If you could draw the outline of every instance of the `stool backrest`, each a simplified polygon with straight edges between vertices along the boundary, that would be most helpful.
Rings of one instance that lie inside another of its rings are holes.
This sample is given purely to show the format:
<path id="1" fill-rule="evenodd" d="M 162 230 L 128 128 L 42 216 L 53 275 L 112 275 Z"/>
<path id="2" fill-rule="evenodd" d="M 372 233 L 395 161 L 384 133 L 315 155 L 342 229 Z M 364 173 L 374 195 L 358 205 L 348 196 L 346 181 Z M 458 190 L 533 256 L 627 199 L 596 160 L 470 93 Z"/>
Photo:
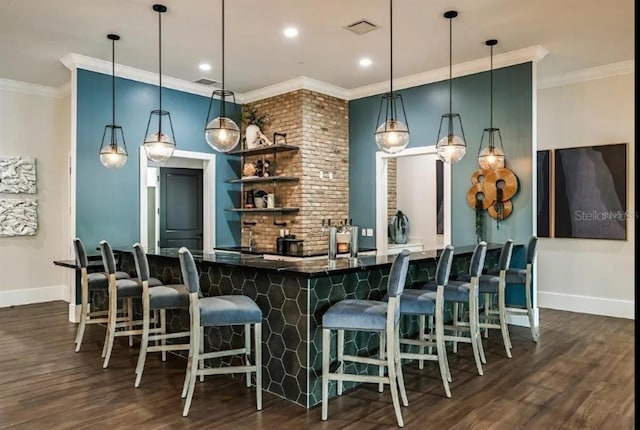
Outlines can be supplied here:
<path id="1" fill-rule="evenodd" d="M 81 268 L 86 268 L 88 265 L 88 259 L 86 251 L 82 241 L 77 237 L 73 239 L 76 262 Z"/>
<path id="2" fill-rule="evenodd" d="M 150 277 L 150 272 L 147 258 L 145 253 L 140 243 L 136 243 L 133 245 L 134 253 L 134 260 L 137 274 L 140 281 L 148 281 Z"/>
<path id="3" fill-rule="evenodd" d="M 102 240 L 99 245 L 103 263 L 105 269 L 107 273 L 112 274 L 116 274 L 116 263 L 114 255 L 112 249 L 110 245 L 106 240 Z"/>
<path id="4" fill-rule="evenodd" d="M 203 297 L 200 290 L 199 277 L 197 267 L 190 251 L 185 247 L 181 247 L 179 250 L 179 258 L 184 285 L 190 293 L 196 293 L 197 291 L 199 297 Z"/>
<path id="5" fill-rule="evenodd" d="M 508 239 L 503 246 L 500 254 L 498 268 L 500 271 L 507 270 L 509 267 L 513 249 L 514 244 L 512 239 Z"/>
<path id="6" fill-rule="evenodd" d="M 401 295 L 404 289 L 408 270 L 409 258 L 410 252 L 405 249 L 401 253 L 397 254 L 390 270 L 388 281 L 388 293 L 390 297 L 397 297 Z"/>
<path id="7" fill-rule="evenodd" d="M 439 259 L 436 270 L 436 281 L 437 285 L 447 285 L 452 265 L 452 261 L 454 248 L 450 245 L 447 245 L 442 252 Z"/>
<path id="8" fill-rule="evenodd" d="M 481 274 L 483 269 L 486 253 L 487 243 L 481 240 L 476 246 L 472 255 L 470 263 L 469 272 L 470 277 L 479 277 Z"/>
<path id="9" fill-rule="evenodd" d="M 536 256 L 537 237 L 536 236 L 532 236 L 529 241 L 527 249 L 527 253 L 526 262 L 528 264 L 533 264 L 534 261 Z"/>

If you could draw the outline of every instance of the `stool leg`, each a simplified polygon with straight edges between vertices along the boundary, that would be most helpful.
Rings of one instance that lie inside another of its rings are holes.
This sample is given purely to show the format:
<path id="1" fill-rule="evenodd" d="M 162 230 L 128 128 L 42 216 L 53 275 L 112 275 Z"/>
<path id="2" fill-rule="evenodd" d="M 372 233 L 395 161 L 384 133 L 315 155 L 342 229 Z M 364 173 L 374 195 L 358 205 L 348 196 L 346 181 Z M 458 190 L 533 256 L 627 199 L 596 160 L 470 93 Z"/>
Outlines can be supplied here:
<path id="1" fill-rule="evenodd" d="M 204 352 L 205 332 L 204 327 L 201 327 L 200 329 L 199 346 L 199 350 L 202 355 Z M 198 364 L 199 369 L 204 369 L 204 360 L 201 360 Z M 204 373 L 200 373 L 200 382 L 204 381 L 205 377 Z"/>
<path id="2" fill-rule="evenodd" d="M 107 368 L 109 363 L 110 357 L 112 350 L 115 336 L 117 313 L 117 288 L 115 284 L 115 275 L 108 275 L 113 278 L 113 282 L 110 282 L 109 304 L 107 338 L 105 341 L 105 346 L 103 368 Z"/>
<path id="3" fill-rule="evenodd" d="M 328 378 L 329 374 L 329 370 L 330 336 L 331 334 L 329 329 L 323 329 L 322 356 L 322 420 L 326 421 L 328 417 L 328 394 L 329 382 Z"/>
<path id="4" fill-rule="evenodd" d="M 82 267 L 81 282 L 81 301 L 80 322 L 77 331 L 75 342 L 76 345 L 75 352 L 79 351 L 81 346 L 85 330 L 88 311 L 88 281 L 86 275 L 86 269 Z"/>
<path id="5" fill-rule="evenodd" d="M 453 316 L 454 336 L 456 336 L 456 338 L 459 334 L 457 328 L 458 324 L 459 310 L 459 303 L 455 302 L 454 304 L 453 302 Z M 457 349 L 458 343 L 455 339 L 453 342 L 453 353 L 457 353 Z"/>
<path id="6" fill-rule="evenodd" d="M 383 360 L 385 359 L 385 344 L 386 336 L 384 332 L 380 332 L 379 337 L 379 354 L 378 354 L 380 359 Z M 380 365 L 379 368 L 379 376 L 383 378 L 385 371 L 385 365 Z M 382 393 L 384 389 L 384 383 L 380 382 L 378 388 L 378 392 Z"/>
<path id="7" fill-rule="evenodd" d="M 251 324 L 244 324 L 245 350 L 245 366 L 251 366 L 250 360 L 251 348 Z M 247 371 L 245 375 L 246 379 L 246 386 L 247 388 L 251 387 L 251 371 Z"/>
<path id="8" fill-rule="evenodd" d="M 484 317 L 485 323 L 489 323 L 489 316 L 491 308 L 491 296 L 489 293 L 485 293 L 484 296 L 485 305 L 484 308 L 485 308 Z M 489 331 L 489 327 L 485 327 L 484 330 L 484 338 L 488 338 Z"/>
<path id="9" fill-rule="evenodd" d="M 499 287 L 498 294 L 498 303 L 500 323 L 504 346 L 508 358 L 512 357 L 510 350 L 511 349 L 511 345 L 509 333 L 506 318 L 505 291 L 505 286 L 503 282 L 501 282 Z"/>
<path id="10" fill-rule="evenodd" d="M 434 337 L 434 320 L 432 315 L 429 315 L 428 320 L 429 339 L 431 342 Z M 431 354 L 433 353 L 433 347 L 430 345 L 428 348 L 428 353 Z"/>
<path id="11" fill-rule="evenodd" d="M 190 348 L 193 350 L 190 363 L 189 361 L 190 368 L 188 386 L 186 398 L 183 413 L 184 418 L 188 415 L 194 391 L 198 370 L 198 363 L 200 360 L 200 347 L 199 349 L 200 341 L 200 330 L 197 326 L 190 335 L 195 338 Z M 197 311 L 195 319 L 199 326 L 199 316 Z"/>
<path id="12" fill-rule="evenodd" d="M 531 270 L 529 266 L 526 274 L 525 287 L 525 295 L 527 311 L 529 322 L 533 340 L 537 343 L 539 336 L 539 328 L 535 326 L 535 324 L 532 306 L 531 287 Z"/>
<path id="13" fill-rule="evenodd" d="M 161 309 L 160 312 L 160 316 L 161 334 L 164 335 L 166 334 L 166 309 Z M 161 359 L 163 362 L 166 361 L 166 350 L 162 348 L 161 355 Z M 163 348 L 166 347 L 166 339 L 163 337 L 161 340 L 161 345 Z"/>
<path id="14" fill-rule="evenodd" d="M 474 357 L 479 375 L 483 375 L 482 365 L 479 353 L 479 344 L 478 339 L 480 338 L 480 334 L 479 329 L 477 325 L 477 321 L 476 317 L 477 313 L 477 302 L 474 294 L 470 294 L 470 309 L 469 316 L 471 343 L 473 351 Z"/>
<path id="15" fill-rule="evenodd" d="M 140 384 L 144 368 L 149 340 L 150 320 L 150 308 L 149 299 L 148 295 L 143 295 L 143 330 L 142 337 L 136 371 L 136 378 L 134 386 L 137 388 Z"/>
<path id="16" fill-rule="evenodd" d="M 451 395 L 449 384 L 451 380 L 446 353 L 446 350 L 444 340 L 443 307 L 443 300 L 437 300 L 441 297 L 438 297 L 435 302 L 440 304 L 436 308 L 435 322 L 436 328 L 436 346 L 440 372 L 446 396 L 450 399 Z"/>
<path id="17" fill-rule="evenodd" d="M 409 406 L 406 392 L 402 370 L 401 364 L 400 347 L 400 339 L 399 324 L 395 330 L 395 355 L 396 377 L 397 377 L 400 394 L 402 401 L 403 406 L 407 407 Z"/>
<path id="18" fill-rule="evenodd" d="M 261 350 L 262 342 L 261 327 L 261 323 L 254 324 L 255 338 L 255 358 L 254 360 L 256 364 L 256 394 L 257 410 L 262 410 L 262 348 Z"/>
<path id="19" fill-rule="evenodd" d="M 128 330 L 132 330 L 133 329 L 133 325 L 132 323 L 134 318 L 133 315 L 133 303 L 132 298 L 128 298 L 126 301 L 127 313 L 127 321 L 129 322 L 128 326 Z M 133 335 L 129 335 L 129 346 L 132 347 L 133 345 Z"/>
<path id="20" fill-rule="evenodd" d="M 395 342 L 394 329 L 388 329 L 386 333 L 387 337 L 387 357 L 388 377 L 393 404 L 399 428 L 404 426 L 400 405 L 398 390 L 398 382 L 395 367 Z"/>
<path id="21" fill-rule="evenodd" d="M 344 330 L 337 330 L 337 359 L 339 364 L 336 373 L 340 374 L 344 374 L 344 362 L 343 358 L 344 354 Z M 338 379 L 337 384 L 337 394 L 342 396 L 343 390 L 343 381 Z"/>
<path id="22" fill-rule="evenodd" d="M 418 340 L 422 341 L 424 339 L 425 331 L 426 318 L 424 315 L 420 315 L 419 318 L 419 331 Z M 424 369 L 424 361 L 423 359 L 419 359 L 419 369 Z M 425 352 L 425 347 L 423 346 L 419 346 L 419 354 L 424 354 Z"/>

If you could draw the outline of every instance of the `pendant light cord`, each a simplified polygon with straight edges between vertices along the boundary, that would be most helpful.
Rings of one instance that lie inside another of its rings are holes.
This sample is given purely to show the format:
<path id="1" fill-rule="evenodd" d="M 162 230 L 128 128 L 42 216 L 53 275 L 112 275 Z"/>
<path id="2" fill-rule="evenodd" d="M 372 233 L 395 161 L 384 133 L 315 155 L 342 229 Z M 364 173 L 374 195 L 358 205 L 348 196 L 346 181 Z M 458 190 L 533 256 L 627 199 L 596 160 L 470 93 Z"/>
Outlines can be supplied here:
<path id="1" fill-rule="evenodd" d="M 491 45 L 490 48 L 490 127 L 493 128 L 493 45 Z"/>
<path id="2" fill-rule="evenodd" d="M 158 13 L 159 27 L 158 37 L 159 51 L 159 110 L 162 111 L 162 56 L 161 33 L 162 35 L 161 17 L 162 13 L 160 12 Z"/>
<path id="3" fill-rule="evenodd" d="M 116 137 L 115 128 L 116 123 L 115 120 L 115 39 L 112 39 L 112 128 L 112 135 L 111 144 L 114 145 L 116 144 L 115 135 Z"/>
<path id="4" fill-rule="evenodd" d="M 390 94 L 394 93 L 393 92 L 393 82 L 392 84 L 393 78 L 393 0 L 390 0 L 389 3 L 390 15 L 389 13 L 390 19 Z"/>
<path id="5" fill-rule="evenodd" d="M 450 24 L 450 39 L 449 54 L 450 64 L 449 91 L 449 112 L 451 115 L 452 111 L 452 18 L 449 18 Z"/>
<path id="6" fill-rule="evenodd" d="M 225 0 L 222 0 L 222 23 L 221 27 L 222 31 L 222 83 L 221 81 L 223 93 L 225 89 Z"/>

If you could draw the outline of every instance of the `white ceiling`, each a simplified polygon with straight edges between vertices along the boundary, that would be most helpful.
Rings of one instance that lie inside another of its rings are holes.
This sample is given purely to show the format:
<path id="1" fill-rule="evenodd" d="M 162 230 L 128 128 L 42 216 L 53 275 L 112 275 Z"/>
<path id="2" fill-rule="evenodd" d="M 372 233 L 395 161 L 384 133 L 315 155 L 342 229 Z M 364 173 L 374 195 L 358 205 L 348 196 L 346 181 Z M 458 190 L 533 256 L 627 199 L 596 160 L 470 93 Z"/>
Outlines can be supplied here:
<path id="1" fill-rule="evenodd" d="M 489 56 L 484 40 L 491 38 L 500 40 L 493 53 L 498 54 L 536 45 L 542 46 L 550 52 L 539 64 L 538 77 L 543 79 L 582 69 L 634 59 L 634 0 L 394 0 L 394 76 L 399 77 L 448 66 L 448 21 L 441 16 L 446 10 L 457 9 L 460 15 L 453 22 L 453 62 L 459 63 Z M 245 92 L 300 76 L 306 76 L 349 89 L 388 80 L 389 73 L 388 0 L 226 0 L 226 86 L 238 92 Z M 118 33 L 122 38 L 116 45 L 116 62 L 152 72 L 157 72 L 157 15 L 151 7 L 155 0 L 0 0 L 0 78 L 58 87 L 69 80 L 69 72 L 58 59 L 71 52 L 110 61 L 111 51 L 106 33 Z M 220 0 L 159 0 L 169 8 L 163 16 L 163 74 L 191 81 L 201 77 L 220 80 Z M 383 27 L 361 36 L 346 31 L 343 27 L 363 18 Z M 301 32 L 296 40 L 286 39 L 281 32 L 286 25 L 296 25 Z M 369 69 L 361 69 L 357 60 L 364 55 L 372 58 L 374 63 Z M 208 61 L 214 68 L 209 72 L 200 72 L 197 65 Z"/>

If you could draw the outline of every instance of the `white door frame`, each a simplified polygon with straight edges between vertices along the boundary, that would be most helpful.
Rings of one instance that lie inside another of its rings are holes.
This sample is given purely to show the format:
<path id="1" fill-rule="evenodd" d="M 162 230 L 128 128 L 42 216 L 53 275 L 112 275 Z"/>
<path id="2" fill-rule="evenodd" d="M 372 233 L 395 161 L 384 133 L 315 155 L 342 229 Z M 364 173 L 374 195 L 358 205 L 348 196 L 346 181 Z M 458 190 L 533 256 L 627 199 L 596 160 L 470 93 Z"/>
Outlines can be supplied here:
<path id="1" fill-rule="evenodd" d="M 180 150 L 175 150 L 172 158 L 179 158 L 201 160 L 203 164 L 203 250 L 206 252 L 212 252 L 215 245 L 215 239 L 216 235 L 215 224 L 215 154 Z M 148 249 L 147 225 L 148 227 L 147 216 L 148 203 L 147 200 L 147 158 L 143 147 L 139 147 L 139 176 L 140 188 L 139 192 L 140 206 L 140 243 L 146 249 Z"/>
<path id="2" fill-rule="evenodd" d="M 376 246 L 378 254 L 385 253 L 388 248 L 387 217 L 388 193 L 388 178 L 387 174 L 388 160 L 394 158 L 423 155 L 432 155 L 437 157 L 436 146 L 424 146 L 420 147 L 407 149 L 396 154 L 390 154 L 380 151 L 376 152 Z M 444 245 L 451 244 L 451 165 L 444 162 L 443 175 L 444 235 Z"/>

